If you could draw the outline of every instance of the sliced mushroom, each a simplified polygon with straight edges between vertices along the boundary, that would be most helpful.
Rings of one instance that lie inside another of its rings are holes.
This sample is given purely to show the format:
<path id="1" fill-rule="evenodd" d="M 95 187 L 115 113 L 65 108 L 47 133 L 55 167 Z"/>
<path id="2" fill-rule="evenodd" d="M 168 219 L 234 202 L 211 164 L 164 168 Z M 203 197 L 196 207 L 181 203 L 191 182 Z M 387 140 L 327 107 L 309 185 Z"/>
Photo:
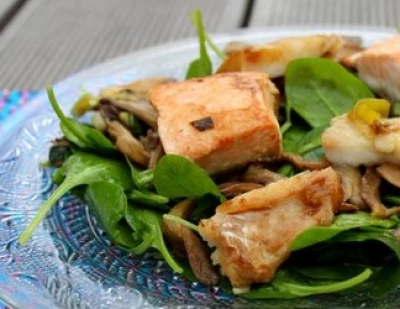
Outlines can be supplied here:
<path id="1" fill-rule="evenodd" d="M 98 107 L 99 111 L 103 118 L 107 120 L 107 121 L 111 121 L 118 120 L 120 111 L 119 108 L 111 104 L 110 103 L 110 102 L 102 100 L 99 106 Z"/>
<path id="2" fill-rule="evenodd" d="M 359 209 L 363 209 L 367 208 L 361 195 L 361 181 L 362 177 L 360 169 L 356 167 L 352 167 L 347 165 L 335 165 L 334 168 L 335 171 L 338 172 L 341 177 L 342 183 L 342 187 L 344 191 L 344 197 L 343 201 L 346 202 L 348 201 L 350 204 L 357 205 Z"/>
<path id="3" fill-rule="evenodd" d="M 161 143 L 159 143 L 156 149 L 150 154 L 150 158 L 148 166 L 149 169 L 155 168 L 160 158 L 165 154 L 164 149 Z"/>
<path id="4" fill-rule="evenodd" d="M 121 109 L 125 110 L 131 113 L 139 119 L 146 123 L 152 128 L 156 130 L 157 128 L 157 121 L 158 115 L 156 111 L 153 107 L 148 101 L 142 100 L 137 101 L 117 100 L 109 98 L 110 103 Z"/>
<path id="5" fill-rule="evenodd" d="M 176 79 L 165 77 L 153 77 L 151 78 L 147 78 L 136 81 L 132 83 L 118 86 L 110 87 L 101 91 L 99 95 L 102 97 L 106 97 L 117 98 L 119 94 L 121 97 L 130 100 L 134 101 L 143 100 L 148 100 L 148 94 L 151 89 L 159 85 L 166 83 L 174 82 Z"/>
<path id="6" fill-rule="evenodd" d="M 339 212 L 350 212 L 359 210 L 359 207 L 356 205 L 349 203 L 343 203 L 339 206 L 338 211 Z"/>
<path id="7" fill-rule="evenodd" d="M 377 167 L 376 171 L 380 174 L 379 175 L 391 184 L 395 186 L 400 188 L 400 167 L 392 164 L 382 164 L 381 166 Z"/>
<path id="8" fill-rule="evenodd" d="M 379 218 L 386 218 L 392 216 L 392 215 L 400 212 L 400 206 L 396 206 L 391 208 L 386 208 L 381 202 L 379 194 L 379 187 L 381 183 L 381 178 L 379 174 L 375 169 L 376 168 L 369 167 L 366 171 L 362 178 L 362 184 L 361 195 L 365 202 L 370 208 L 372 212 L 372 216 Z"/>
<path id="9" fill-rule="evenodd" d="M 158 146 L 160 143 L 160 141 L 159 136 L 157 132 L 153 130 L 148 130 L 146 136 L 140 138 L 139 140 L 146 150 L 150 152 L 155 150 Z"/>
<path id="10" fill-rule="evenodd" d="M 189 263 L 198 281 L 207 285 L 214 285 L 218 283 L 219 279 L 218 273 L 213 265 L 206 245 L 192 230 L 177 223 L 167 220 L 163 220 L 163 231 L 165 236 L 173 247 L 175 253 L 181 256 L 186 253 Z M 188 218 L 193 209 L 195 202 L 192 200 L 184 200 L 173 207 L 169 213 L 169 214 L 180 217 L 185 219 Z"/>
<path id="11" fill-rule="evenodd" d="M 300 156 L 295 154 L 289 153 L 282 153 L 281 156 L 281 160 L 286 161 L 294 165 L 297 169 L 302 170 L 318 170 L 323 169 L 329 166 L 331 164 L 325 159 L 324 159 L 320 161 L 310 161 L 306 160 Z"/>
<path id="12" fill-rule="evenodd" d="M 243 194 L 252 190 L 257 189 L 264 187 L 264 186 L 258 183 L 238 182 L 230 182 L 226 183 L 223 183 L 218 186 L 222 194 L 227 198 L 232 198 L 239 195 Z"/>
<path id="13" fill-rule="evenodd" d="M 138 164 L 142 166 L 147 167 L 149 162 L 149 154 L 145 150 L 143 146 L 122 124 L 117 121 L 112 121 L 108 123 L 106 131 L 110 134 L 110 136 L 116 140 L 116 148 L 122 153 L 126 155 L 129 159 Z"/>
<path id="14" fill-rule="evenodd" d="M 261 184 L 266 185 L 270 183 L 275 182 L 286 177 L 278 173 L 276 173 L 268 169 L 264 168 L 259 164 L 253 164 L 248 167 L 242 178 L 243 181 L 253 183 L 257 183 Z"/>

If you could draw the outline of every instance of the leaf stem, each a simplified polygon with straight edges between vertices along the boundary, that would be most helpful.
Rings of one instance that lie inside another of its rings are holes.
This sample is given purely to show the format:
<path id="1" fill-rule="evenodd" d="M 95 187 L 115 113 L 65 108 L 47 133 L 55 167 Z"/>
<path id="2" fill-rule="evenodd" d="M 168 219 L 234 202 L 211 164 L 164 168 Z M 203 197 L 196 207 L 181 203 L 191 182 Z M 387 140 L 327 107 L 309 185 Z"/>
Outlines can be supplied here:
<path id="1" fill-rule="evenodd" d="M 282 125 L 281 130 L 281 134 L 283 135 L 291 128 L 292 124 L 290 121 L 287 121 Z"/>
<path id="2" fill-rule="evenodd" d="M 222 60 L 224 60 L 226 58 L 226 54 L 219 49 L 217 45 L 213 42 L 208 34 L 209 33 L 205 33 L 205 35 L 206 41 L 215 54 Z"/>
<path id="3" fill-rule="evenodd" d="M 72 182 L 68 181 L 64 181 L 52 194 L 42 205 L 31 222 L 28 225 L 20 236 L 18 242 L 22 245 L 26 244 L 32 235 L 34 231 L 43 220 L 48 212 L 55 203 L 68 191 L 77 185 L 81 181 L 76 181 Z"/>
<path id="4" fill-rule="evenodd" d="M 165 219 L 170 220 L 176 223 L 191 229 L 197 232 L 199 232 L 199 230 L 198 226 L 192 223 L 177 216 L 168 214 L 164 214 L 163 217 Z"/>

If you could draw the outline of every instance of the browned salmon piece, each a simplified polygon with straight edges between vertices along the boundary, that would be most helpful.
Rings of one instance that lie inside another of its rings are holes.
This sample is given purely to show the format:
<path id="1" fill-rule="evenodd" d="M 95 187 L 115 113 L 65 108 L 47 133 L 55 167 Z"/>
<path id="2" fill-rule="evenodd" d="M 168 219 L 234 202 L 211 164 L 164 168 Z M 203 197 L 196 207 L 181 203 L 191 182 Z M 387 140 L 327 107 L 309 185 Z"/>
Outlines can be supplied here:
<path id="1" fill-rule="evenodd" d="M 241 166 L 254 161 L 267 161 L 279 157 L 281 150 L 281 136 L 277 119 L 274 112 L 278 102 L 278 91 L 265 74 L 253 72 L 246 73 L 235 73 L 219 74 L 203 78 L 187 80 L 182 82 L 160 85 L 149 94 L 152 103 L 158 111 L 158 130 L 160 138 L 166 153 L 180 155 L 191 159 L 205 169 L 208 173 L 213 174 Z"/>
<path id="2" fill-rule="evenodd" d="M 360 78 L 375 91 L 393 100 L 400 100 L 400 34 L 393 37 L 372 45 L 364 51 L 355 54 L 347 58 L 345 62 L 347 66 L 353 67 L 357 69 Z"/>
<path id="3" fill-rule="evenodd" d="M 320 171 L 305 172 L 294 177 L 277 181 L 262 188 L 256 189 L 225 202 L 218 207 L 214 216 L 209 219 L 201 220 L 199 227 L 200 234 L 209 245 L 217 248 L 212 255 L 213 263 L 221 265 L 221 273 L 228 277 L 235 289 L 245 290 L 255 283 L 265 283 L 271 281 L 279 266 L 289 257 L 291 243 L 300 233 L 314 226 L 331 225 L 335 213 L 342 202 L 343 196 L 340 178 L 334 170 L 330 167 Z"/>
<path id="4" fill-rule="evenodd" d="M 244 44 L 231 46 L 227 57 L 217 71 L 218 73 L 227 72 L 256 71 L 267 73 L 272 78 L 283 76 L 288 63 L 297 58 L 312 57 L 323 57 L 335 59 L 343 49 L 345 45 L 345 41 L 342 37 L 335 35 L 314 35 L 310 36 L 304 36 L 284 38 L 276 41 L 261 45 L 248 45 Z"/>

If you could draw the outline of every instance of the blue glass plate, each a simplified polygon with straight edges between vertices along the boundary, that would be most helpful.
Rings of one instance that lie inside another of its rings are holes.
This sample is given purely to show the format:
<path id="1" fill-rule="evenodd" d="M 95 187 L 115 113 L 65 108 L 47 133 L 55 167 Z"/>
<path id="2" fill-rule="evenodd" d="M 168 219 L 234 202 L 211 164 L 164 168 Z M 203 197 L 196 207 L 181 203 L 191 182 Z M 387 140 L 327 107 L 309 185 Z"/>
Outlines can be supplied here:
<path id="1" fill-rule="evenodd" d="M 122 251 L 112 245 L 86 207 L 81 201 L 70 195 L 65 196 L 54 208 L 26 246 L 21 247 L 17 242 L 18 236 L 33 217 L 42 202 L 54 188 L 49 177 L 49 170 L 40 168 L 40 163 L 46 160 L 50 141 L 61 134 L 56 118 L 50 110 L 46 97 L 44 93 L 37 95 L 34 101 L 12 116 L 0 129 L 0 297 L 11 306 L 19 308 L 97 308 L 218 308 L 222 307 L 241 308 L 319 308 L 324 307 L 335 308 L 400 307 L 400 295 L 398 291 L 393 292 L 389 297 L 378 302 L 371 299 L 367 295 L 356 294 L 330 295 L 292 300 L 250 301 L 225 293 L 217 287 L 207 287 L 197 283 L 192 283 L 181 277 L 173 274 L 165 263 L 159 262 L 151 251 L 142 256 L 135 256 Z M 69 111 L 73 102 L 79 97 L 81 87 L 94 93 L 107 86 L 125 83 L 148 76 L 169 76 L 182 79 L 189 62 L 196 57 L 198 52 L 197 40 L 193 39 L 156 47 L 125 56 L 80 73 L 57 84 L 54 89 L 64 111 Z M 372 29 L 365 30 L 315 27 L 312 29 L 277 29 L 255 30 L 215 36 L 216 42 L 221 46 L 232 40 L 263 42 L 287 36 L 335 32 L 350 36 L 361 36 L 367 46 L 396 32 Z"/>

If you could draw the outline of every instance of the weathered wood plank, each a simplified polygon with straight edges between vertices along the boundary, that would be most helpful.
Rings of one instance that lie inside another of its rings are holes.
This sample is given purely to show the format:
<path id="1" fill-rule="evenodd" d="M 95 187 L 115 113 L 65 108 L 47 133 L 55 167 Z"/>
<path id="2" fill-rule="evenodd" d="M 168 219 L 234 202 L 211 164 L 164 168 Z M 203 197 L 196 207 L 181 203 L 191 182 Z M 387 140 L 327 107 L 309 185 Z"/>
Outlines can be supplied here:
<path id="1" fill-rule="evenodd" d="M 0 3 L 0 22 L 2 19 L 8 11 L 12 6 L 13 4 L 17 2 L 17 0 L 1 0 Z"/>
<path id="2" fill-rule="evenodd" d="M 356 25 L 363 27 L 398 27 L 400 24 L 400 1 L 396 0 L 298 0 L 256 0 L 250 23 L 250 27 L 284 26 L 297 25 L 295 26 L 308 25 L 335 25 L 333 26 Z"/>
<path id="3" fill-rule="evenodd" d="M 43 87 L 46 83 L 56 81 L 96 63 L 142 48 L 195 35 L 195 31 L 187 16 L 192 8 L 201 8 L 207 28 L 210 32 L 230 31 L 239 27 L 247 1 L 225 0 L 120 0 L 116 1 L 102 0 L 70 0 L 66 1 L 34 0 L 27 3 L 24 8 L 6 29 L 0 39 L 0 86 L 26 89 Z"/>

